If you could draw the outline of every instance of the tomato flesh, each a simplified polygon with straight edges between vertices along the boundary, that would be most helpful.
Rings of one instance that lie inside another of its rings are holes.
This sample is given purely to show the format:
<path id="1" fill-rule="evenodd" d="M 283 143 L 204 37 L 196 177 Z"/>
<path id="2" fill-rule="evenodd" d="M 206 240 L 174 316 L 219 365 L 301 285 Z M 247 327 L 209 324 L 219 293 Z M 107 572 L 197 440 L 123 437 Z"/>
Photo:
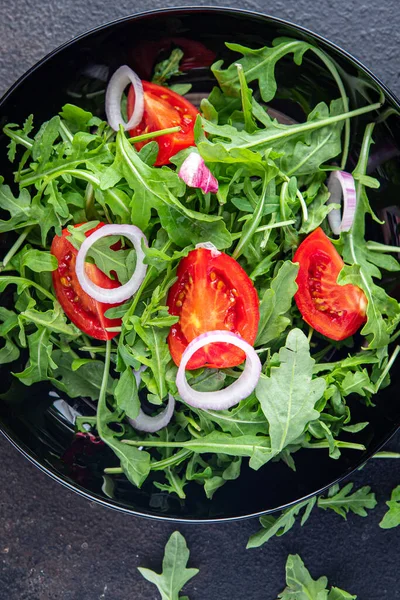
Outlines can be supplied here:
<path id="1" fill-rule="evenodd" d="M 68 240 L 69 233 L 67 229 L 63 229 L 61 236 L 55 236 L 52 243 L 50 252 L 58 259 L 58 268 L 52 272 L 53 287 L 57 298 L 68 318 L 82 331 L 92 337 L 101 340 L 109 340 L 116 336 L 117 332 L 108 332 L 105 328 L 121 326 L 121 319 L 108 319 L 104 313 L 115 305 L 97 302 L 83 290 L 77 278 L 75 268 L 78 251 L 74 247 Z M 120 286 L 119 282 L 111 279 L 93 264 L 85 263 L 85 270 L 88 276 L 95 284 L 106 289 L 113 289 Z M 104 225 L 104 223 L 100 223 L 97 227 L 87 232 L 86 237 Z"/>
<path id="2" fill-rule="evenodd" d="M 238 334 L 250 344 L 254 344 L 257 333 L 259 318 L 259 302 L 256 290 L 246 273 L 234 259 L 223 253 L 218 253 L 204 248 L 200 248 L 190 252 L 180 263 L 177 270 L 178 279 L 170 290 L 167 301 L 170 314 L 180 316 L 179 322 L 172 326 L 168 338 L 169 349 L 175 364 L 179 365 L 184 351 L 188 344 L 200 334 L 214 330 L 226 330 Z M 187 369 L 196 369 L 201 367 L 220 368 L 234 367 L 243 362 L 245 358 L 245 353 L 229 344 L 221 343 L 212 343 L 197 351 L 189 361 Z"/>
<path id="3" fill-rule="evenodd" d="M 144 112 L 142 120 L 139 125 L 130 131 L 130 135 L 134 137 L 142 134 L 177 126 L 181 127 L 181 131 L 154 138 L 160 148 L 155 165 L 160 166 L 168 164 L 171 157 L 181 150 L 195 145 L 194 136 L 194 125 L 199 111 L 183 97 L 166 87 L 143 81 L 144 99 Z M 132 115 L 135 101 L 134 89 L 131 85 L 128 95 L 128 119 Z M 139 150 L 151 140 L 135 143 L 135 149 Z"/>
<path id="4" fill-rule="evenodd" d="M 337 281 L 338 276 L 345 263 L 321 228 L 317 228 L 299 245 L 292 262 L 298 262 L 300 266 L 297 278 L 298 290 L 295 295 L 295 301 L 304 320 L 317 331 L 329 338 L 338 341 L 342 340 L 354 334 L 366 320 L 367 299 L 363 291 L 353 284 L 339 285 Z"/>

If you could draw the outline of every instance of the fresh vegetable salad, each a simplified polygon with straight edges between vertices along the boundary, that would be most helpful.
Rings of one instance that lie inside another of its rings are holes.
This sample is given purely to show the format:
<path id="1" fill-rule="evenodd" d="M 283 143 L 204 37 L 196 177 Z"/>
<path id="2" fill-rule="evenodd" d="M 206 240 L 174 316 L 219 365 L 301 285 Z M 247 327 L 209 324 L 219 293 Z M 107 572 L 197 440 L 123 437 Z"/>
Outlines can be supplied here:
<path id="1" fill-rule="evenodd" d="M 48 121 L 37 125 L 31 115 L 21 127 L 10 123 L 3 130 L 10 139 L 8 158 L 15 164 L 15 184 L 5 183 L 0 188 L 1 232 L 15 231 L 15 240 L 1 262 L 0 289 L 7 300 L 0 309 L 0 363 L 9 363 L 14 376 L 27 387 L 46 380 L 65 398 L 87 398 L 88 414 L 75 416 L 76 434 L 94 443 L 100 440 L 113 450 L 106 473 L 125 477 L 139 488 L 150 474 L 156 487 L 184 499 L 187 482 L 197 481 L 210 499 L 219 487 L 239 476 L 243 460 L 255 470 L 279 458 L 295 469 L 296 451 L 303 447 L 339 458 L 342 449 L 363 451 L 356 435 L 369 423 L 353 421 L 350 408 L 355 402 L 373 405 L 375 393 L 390 383 L 390 371 L 400 350 L 395 344 L 400 306 L 381 282 L 400 269 L 396 256 L 400 249 L 365 240 L 366 222 L 379 221 L 368 202 L 367 189 L 380 187 L 369 168 L 370 148 L 383 99 L 353 110 L 335 64 L 324 52 L 305 42 L 280 37 L 269 47 L 252 49 L 236 44 L 226 44 L 238 59 L 228 66 L 219 61 L 210 66 L 216 85 L 197 109 L 191 102 L 189 86 L 169 79 L 195 67 L 209 65 L 215 59 L 205 47 L 194 61 L 185 56 L 186 46 L 177 40 L 170 56 L 156 66 L 153 81 L 144 81 L 126 64 L 110 75 L 103 104 L 106 121 L 70 103 Z M 298 95 L 305 121 L 297 122 L 270 110 L 269 104 L 278 93 L 275 76 L 282 58 L 292 57 L 299 69 L 306 52 L 322 63 L 337 86 L 337 97 L 312 107 Z M 367 115 L 367 123 L 357 165 L 351 170 L 348 159 L 354 116 Z M 13 368 L 23 360 L 23 370 Z"/>

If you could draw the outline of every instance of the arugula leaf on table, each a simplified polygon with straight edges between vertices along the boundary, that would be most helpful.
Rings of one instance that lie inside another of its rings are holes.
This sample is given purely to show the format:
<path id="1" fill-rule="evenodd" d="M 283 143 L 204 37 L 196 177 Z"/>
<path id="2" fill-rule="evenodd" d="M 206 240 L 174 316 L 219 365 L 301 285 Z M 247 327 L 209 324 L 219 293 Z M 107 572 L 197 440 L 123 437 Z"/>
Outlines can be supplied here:
<path id="1" fill-rule="evenodd" d="M 400 526 L 400 484 L 392 492 L 390 500 L 386 502 L 389 509 L 384 516 L 380 522 L 379 526 L 384 529 L 388 529 Z"/>
<path id="2" fill-rule="evenodd" d="M 266 345 L 281 335 L 289 325 L 291 321 L 287 314 L 291 307 L 293 297 L 297 290 L 296 279 L 299 267 L 290 261 L 285 261 L 281 266 L 275 277 L 272 280 L 269 288 L 265 291 L 260 304 L 260 318 L 256 342 L 256 346 Z"/>
<path id="3" fill-rule="evenodd" d="M 301 521 L 301 526 L 303 526 L 308 519 L 316 502 L 316 497 L 299 503 L 281 512 L 281 514 L 277 517 L 270 515 L 263 516 L 259 519 L 262 529 L 250 537 L 246 548 L 253 548 L 261 546 L 274 536 L 280 536 L 285 534 L 292 528 L 295 523 L 297 515 L 304 509 L 304 512 Z"/>
<path id="4" fill-rule="evenodd" d="M 165 551 L 162 568 L 162 573 L 158 574 L 148 568 L 139 567 L 138 570 L 145 579 L 157 586 L 162 600 L 184 600 L 178 595 L 185 584 L 197 574 L 200 570 L 193 568 L 187 568 L 190 554 L 183 536 L 176 530 L 171 536 L 165 547 Z"/>
<path id="5" fill-rule="evenodd" d="M 271 367 L 270 377 L 262 374 L 256 388 L 256 395 L 269 424 L 269 433 L 271 440 L 271 457 L 279 453 L 286 447 L 302 435 L 309 422 L 318 419 L 320 414 L 315 408 L 316 403 L 325 391 L 326 383 L 323 378 L 312 379 L 313 369 L 315 362 L 310 356 L 309 343 L 303 332 L 298 329 L 293 329 L 288 334 L 285 346 L 280 349 L 279 354 L 280 367 Z"/>
<path id="6" fill-rule="evenodd" d="M 353 488 L 353 483 L 349 483 L 341 489 L 336 484 L 329 489 L 327 497 L 318 497 L 318 507 L 325 510 L 328 509 L 332 510 L 341 516 L 346 520 L 348 512 L 351 512 L 362 517 L 368 516 L 367 510 L 373 509 L 377 503 L 375 495 L 369 486 L 364 486 L 352 493 L 350 493 Z"/>
<path id="7" fill-rule="evenodd" d="M 283 592 L 277 596 L 282 600 L 356 600 L 357 596 L 352 595 L 338 588 L 333 588 L 329 591 L 327 587 L 328 581 L 325 576 L 321 577 L 317 580 L 313 579 L 308 571 L 299 555 L 289 555 L 286 565 L 286 582 L 287 586 Z"/>

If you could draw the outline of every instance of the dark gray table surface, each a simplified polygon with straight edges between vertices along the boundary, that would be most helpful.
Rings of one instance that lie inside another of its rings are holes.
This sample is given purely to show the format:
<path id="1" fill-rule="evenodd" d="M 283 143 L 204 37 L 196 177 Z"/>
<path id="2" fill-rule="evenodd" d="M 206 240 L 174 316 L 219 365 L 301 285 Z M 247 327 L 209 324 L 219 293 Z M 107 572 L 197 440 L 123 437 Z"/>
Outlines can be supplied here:
<path id="1" fill-rule="evenodd" d="M 138 565 L 160 570 L 163 547 L 175 526 L 131 517 L 103 508 L 68 491 L 37 470 L 0 437 L 1 476 L 0 495 L 0 600 L 142 600 L 159 598 L 155 588 L 141 578 L 137 570 Z M 178 527 L 187 539 L 191 552 L 191 565 L 200 568 L 200 573 L 187 587 L 191 600 L 274 600 L 284 585 L 284 564 L 289 553 L 300 553 L 314 577 L 326 574 L 331 583 L 358 595 L 359 600 L 400 600 L 400 543 L 399 530 L 382 531 L 378 526 L 391 490 L 400 483 L 400 461 L 374 460 L 350 479 L 361 485 L 370 484 L 377 493 L 379 506 L 367 520 L 353 515 L 345 521 L 335 514 L 316 510 L 302 530 L 297 524 L 289 534 L 272 540 L 263 548 L 245 551 L 246 539 L 259 527 L 256 520 L 228 524 Z M 0 39 L 0 95 L 30 66 L 61 43 L 92 27 L 113 19 L 148 9 L 169 5 L 184 5 L 184 2 L 139 1 L 134 3 L 118 0 L 112 2 L 64 0 L 1 0 Z M 230 0 L 229 5 L 255 10 L 293 21 L 325 36 L 355 55 L 400 96 L 399 68 L 400 16 L 396 0 L 377 3 L 320 0 L 317 4 L 306 0 L 279 0 L 269 3 L 256 0 Z M 387 447 L 400 451 L 400 434 Z"/>

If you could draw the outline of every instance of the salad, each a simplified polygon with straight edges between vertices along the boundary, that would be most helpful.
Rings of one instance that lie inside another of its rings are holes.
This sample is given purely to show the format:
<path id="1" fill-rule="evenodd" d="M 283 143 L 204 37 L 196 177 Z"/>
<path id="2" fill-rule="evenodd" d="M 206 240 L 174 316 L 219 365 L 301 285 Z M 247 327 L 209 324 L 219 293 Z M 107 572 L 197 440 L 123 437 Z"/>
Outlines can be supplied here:
<path id="1" fill-rule="evenodd" d="M 226 45 L 238 58 L 227 67 L 204 48 L 194 62 L 185 57 L 186 45 L 177 40 L 169 57 L 155 66 L 152 81 L 142 81 L 131 68 L 123 64 L 108 80 L 102 118 L 70 103 L 38 129 L 31 115 L 22 126 L 10 123 L 3 130 L 10 139 L 8 156 L 15 166 L 15 183 L 2 183 L 0 232 L 15 232 L 13 243 L 1 262 L 0 364 L 9 364 L 14 376 L 27 387 L 46 380 L 65 398 L 87 398 L 87 414 L 75 416 L 75 435 L 111 448 L 108 475 L 123 476 L 139 488 L 150 475 L 155 487 L 184 499 L 187 482 L 196 481 L 210 498 L 224 483 L 239 477 L 243 460 L 256 470 L 272 460 L 283 460 L 293 469 L 299 448 L 328 453 L 335 460 L 344 450 L 363 451 L 356 435 L 369 424 L 352 420 L 351 405 L 362 403 L 372 407 L 375 393 L 390 383 L 390 371 L 400 351 L 395 345 L 400 317 L 400 302 L 390 295 L 400 265 L 395 257 L 400 249 L 366 239 L 366 227 L 378 220 L 369 203 L 366 190 L 380 186 L 369 170 L 375 120 L 385 118 L 382 98 L 353 110 L 335 63 L 319 49 L 306 42 L 279 37 L 270 47 L 254 49 L 231 43 Z M 268 106 L 282 93 L 274 78 L 282 60 L 292 57 L 300 70 L 303 54 L 311 52 L 337 84 L 337 98 L 311 106 L 309 97 L 296 93 L 296 101 L 305 121 L 297 123 Z M 181 72 L 211 65 L 216 84 L 197 109 L 187 85 L 178 82 Z M 351 146 L 354 119 L 362 114 L 366 123 L 361 149 Z M 351 166 L 349 150 L 358 151 L 358 163 Z"/>

